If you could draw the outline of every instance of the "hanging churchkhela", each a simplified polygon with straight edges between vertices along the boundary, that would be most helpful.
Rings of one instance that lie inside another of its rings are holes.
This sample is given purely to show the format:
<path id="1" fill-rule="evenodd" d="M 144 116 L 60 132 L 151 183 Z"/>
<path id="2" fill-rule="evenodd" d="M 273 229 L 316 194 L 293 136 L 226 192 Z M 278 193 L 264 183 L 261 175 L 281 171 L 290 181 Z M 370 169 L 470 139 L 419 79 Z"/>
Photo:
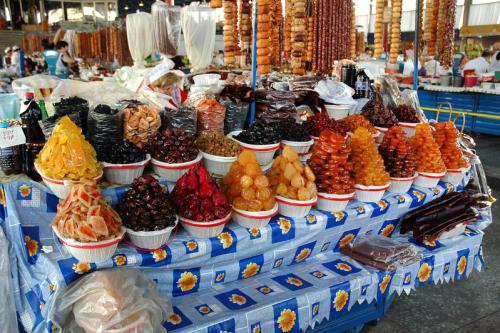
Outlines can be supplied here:
<path id="1" fill-rule="evenodd" d="M 456 0 L 446 0 L 445 3 L 444 14 L 445 20 L 443 28 L 443 34 L 441 50 L 441 56 L 440 60 L 441 64 L 444 68 L 451 68 L 453 65 L 453 55 L 454 33 L 455 20 L 456 4 Z"/>
<path id="2" fill-rule="evenodd" d="M 241 44 L 242 56 L 243 54 L 245 61 L 246 66 L 251 63 L 251 54 L 252 32 L 252 21 L 251 17 L 252 13 L 252 5 L 250 4 L 250 0 L 241 0 L 240 6 L 239 25 L 239 29 Z"/>
<path id="3" fill-rule="evenodd" d="M 390 38 L 391 44 L 390 42 L 389 61 L 390 64 L 396 64 L 399 51 L 400 39 L 401 13 L 402 15 L 402 0 L 393 0 L 392 3 L 391 29 Z"/>
<path id="4" fill-rule="evenodd" d="M 271 58 L 270 61 L 272 65 L 276 66 L 280 65 L 281 57 L 281 49 L 282 45 L 280 35 L 281 27 L 283 18 L 282 14 L 282 10 L 281 1 L 270 1 L 270 14 L 269 12 L 270 19 L 270 54 Z"/>
<path id="5" fill-rule="evenodd" d="M 223 0 L 224 16 L 224 61 L 225 65 L 232 66 L 236 65 L 236 55 L 239 50 L 238 43 L 237 18 L 237 11 L 236 0 Z"/>
<path id="6" fill-rule="evenodd" d="M 257 44 L 257 70 L 259 74 L 267 74 L 271 72 L 270 57 L 270 20 L 269 16 L 270 10 L 270 0 L 257 0 L 258 8 L 258 14 L 257 21 L 258 25 Z"/>
<path id="7" fill-rule="evenodd" d="M 374 57 L 379 58 L 382 54 L 384 50 L 383 47 L 383 20 L 384 4 L 384 0 L 376 0 L 375 26 L 374 37 L 375 41 L 374 46 Z"/>
<path id="8" fill-rule="evenodd" d="M 305 0 L 295 0 L 292 4 L 292 13 L 293 17 L 292 22 L 292 49 L 291 66 L 293 74 L 301 75 L 305 74 L 305 66 L 303 60 L 305 49 L 305 42 L 307 37 L 306 24 L 306 5 Z"/>

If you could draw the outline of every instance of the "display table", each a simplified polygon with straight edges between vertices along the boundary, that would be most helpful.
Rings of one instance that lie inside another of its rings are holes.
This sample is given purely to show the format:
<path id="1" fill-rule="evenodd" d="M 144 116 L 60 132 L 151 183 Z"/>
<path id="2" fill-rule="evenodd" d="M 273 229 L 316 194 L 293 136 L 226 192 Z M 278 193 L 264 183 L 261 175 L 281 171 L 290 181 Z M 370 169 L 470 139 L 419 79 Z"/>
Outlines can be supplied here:
<path id="1" fill-rule="evenodd" d="M 400 216 L 409 210 L 420 206 L 455 189 L 451 184 L 443 183 L 432 189 L 413 188 L 405 195 L 387 194 L 384 199 L 376 203 L 367 204 L 353 201 L 344 212 L 329 212 L 314 210 L 305 218 L 293 219 L 276 216 L 265 229 L 247 229 L 230 222 L 219 236 L 209 239 L 193 239 L 183 230 L 178 231 L 173 242 L 161 249 L 144 253 L 125 244 L 121 244 L 112 259 L 98 264 L 79 262 L 71 256 L 56 238 L 49 225 L 55 214 L 58 199 L 41 184 L 28 181 L 2 183 L 0 216 L 8 241 L 13 293 L 19 320 L 27 331 L 42 332 L 58 330 L 51 320 L 50 308 L 59 290 L 84 274 L 98 269 L 121 266 L 130 266 L 140 268 L 157 283 L 157 288 L 173 302 L 175 312 L 165 324 L 166 329 L 178 332 L 256 332 L 256 325 L 264 332 L 294 332 L 314 326 L 325 319 L 339 321 L 338 330 L 353 328 L 377 317 L 360 321 L 353 309 L 379 305 L 375 310 L 380 311 L 390 294 L 408 292 L 422 285 L 449 281 L 467 276 L 475 269 L 484 265 L 481 253 L 482 230 L 492 222 L 490 212 L 484 213 L 478 221 L 468 227 L 462 236 L 425 245 L 417 245 L 424 255 L 421 261 L 389 273 L 360 265 L 339 253 L 339 248 L 363 234 L 369 233 L 389 236 L 394 233 Z M 115 205 L 126 187 L 103 188 L 103 196 Z M 396 235 L 405 241 L 414 242 L 407 236 Z M 282 322 L 293 323 L 292 327 L 282 327 Z"/>

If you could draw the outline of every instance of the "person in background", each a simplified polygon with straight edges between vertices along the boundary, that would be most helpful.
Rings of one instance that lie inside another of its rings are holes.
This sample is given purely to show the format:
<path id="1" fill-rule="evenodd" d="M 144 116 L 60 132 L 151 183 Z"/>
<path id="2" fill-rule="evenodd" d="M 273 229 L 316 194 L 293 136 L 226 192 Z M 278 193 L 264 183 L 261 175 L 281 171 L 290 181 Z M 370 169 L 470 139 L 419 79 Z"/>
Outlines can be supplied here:
<path id="1" fill-rule="evenodd" d="M 493 72 L 500 71 L 500 42 L 496 42 L 493 46 L 493 55 L 491 59 L 491 66 L 490 64 L 489 72 Z"/>
<path id="2" fill-rule="evenodd" d="M 7 47 L 4 52 L 5 52 L 5 56 L 2 59 L 2 67 L 5 69 L 9 68 L 11 64 L 11 61 L 12 51 L 11 47 Z"/>
<path id="3" fill-rule="evenodd" d="M 367 60 L 373 58 L 373 51 L 370 47 L 366 47 L 363 53 L 359 55 L 359 60 Z"/>
<path id="4" fill-rule="evenodd" d="M 56 44 L 56 49 L 60 52 L 56 64 L 56 76 L 63 78 L 67 78 L 70 72 L 71 65 L 77 61 L 69 55 L 68 50 L 68 43 L 64 41 L 58 41 Z"/>
<path id="5" fill-rule="evenodd" d="M 21 14 L 17 14 L 17 15 L 14 21 L 14 30 L 22 30 L 22 26 L 26 23 L 25 22 Z"/>
<path id="6" fill-rule="evenodd" d="M 221 50 L 219 50 L 217 54 L 214 56 L 213 60 L 213 64 L 216 66 L 223 66 L 224 64 L 224 52 Z"/>
<path id="7" fill-rule="evenodd" d="M 464 71 L 473 69 L 477 75 L 478 74 L 487 73 L 489 69 L 490 65 L 490 60 L 491 54 L 488 50 L 484 50 L 481 55 L 481 56 L 471 60 L 464 65 L 463 69 Z"/>
<path id="8" fill-rule="evenodd" d="M 12 49 L 12 53 L 10 58 L 11 62 L 10 68 L 15 72 L 18 73 L 20 73 L 20 67 L 19 69 L 20 59 L 20 47 L 18 46 L 13 46 Z"/>
<path id="9" fill-rule="evenodd" d="M 178 70 L 172 70 L 174 63 L 170 61 L 170 63 L 163 63 L 152 69 L 148 77 L 142 90 L 143 95 L 153 106 L 161 109 L 166 108 L 171 109 L 175 109 L 181 106 L 187 99 L 187 93 L 182 90 L 184 79 L 184 73 Z"/>
<path id="10" fill-rule="evenodd" d="M 55 45 L 54 44 L 54 43 L 49 42 L 49 39 L 45 38 L 46 39 L 42 39 L 41 43 L 42 45 L 43 51 L 50 50 L 54 50 Z"/>

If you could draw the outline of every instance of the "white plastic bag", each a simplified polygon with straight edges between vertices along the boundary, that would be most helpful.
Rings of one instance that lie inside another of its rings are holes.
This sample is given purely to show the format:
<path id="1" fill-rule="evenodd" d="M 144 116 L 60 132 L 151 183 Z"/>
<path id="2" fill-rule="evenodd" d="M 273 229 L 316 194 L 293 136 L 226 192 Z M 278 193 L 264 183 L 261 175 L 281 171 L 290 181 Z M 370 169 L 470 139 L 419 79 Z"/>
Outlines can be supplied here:
<path id="1" fill-rule="evenodd" d="M 171 304 L 158 294 L 154 283 L 145 276 L 140 270 L 129 268 L 116 268 L 94 272 L 80 279 L 67 288 L 57 292 L 53 305 L 49 313 L 49 319 L 64 332 L 83 332 L 132 333 L 136 332 L 147 333 L 159 333 L 166 332 L 162 324 L 172 312 Z"/>
<path id="2" fill-rule="evenodd" d="M 314 89 L 318 94 L 320 98 L 324 100 L 326 103 L 333 104 L 347 105 L 350 104 L 352 105 L 356 103 L 352 97 L 354 90 L 342 82 L 338 82 L 330 80 L 322 80 L 317 83 Z"/>
<path id="3" fill-rule="evenodd" d="M 127 38 L 131 55 L 134 61 L 134 67 L 140 68 L 144 68 L 144 59 L 152 54 L 154 46 L 153 39 L 153 23 L 151 14 L 143 12 L 132 14 L 128 14 L 126 18 Z"/>
<path id="4" fill-rule="evenodd" d="M 185 49 L 193 70 L 198 70 L 206 68 L 211 64 L 213 51 L 215 46 L 216 16 L 215 10 L 209 7 L 192 4 L 182 8 L 181 17 L 181 24 L 184 35 Z"/>
<path id="5" fill-rule="evenodd" d="M 8 241 L 5 236 L 2 228 L 0 228 L 0 295 L 3 295 L 2 300 L 0 303 L 0 320 L 2 332 L 17 333 L 18 329 L 17 319 L 14 302 L 12 298 L 11 278 L 10 265 L 8 251 Z"/>
<path id="6" fill-rule="evenodd" d="M 12 82 L 12 86 L 13 90 L 20 98 L 24 98 L 25 92 L 33 92 L 37 89 L 48 88 L 54 88 L 58 85 L 61 80 L 58 78 L 53 76 L 47 75 L 37 74 L 39 75 L 35 75 L 17 79 Z"/>

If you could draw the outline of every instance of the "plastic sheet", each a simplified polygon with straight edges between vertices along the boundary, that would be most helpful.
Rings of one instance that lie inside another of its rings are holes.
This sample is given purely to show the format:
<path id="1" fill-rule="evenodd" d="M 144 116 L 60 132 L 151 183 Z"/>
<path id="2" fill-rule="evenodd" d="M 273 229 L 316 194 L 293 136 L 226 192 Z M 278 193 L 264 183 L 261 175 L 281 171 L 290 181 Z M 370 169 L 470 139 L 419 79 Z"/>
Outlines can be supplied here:
<path id="1" fill-rule="evenodd" d="M 120 143 L 123 139 L 123 113 L 106 105 L 98 105 L 95 109 L 89 112 L 88 119 L 88 130 L 89 138 L 97 153 L 98 160 L 101 160 L 108 152 L 109 146 Z"/>
<path id="2" fill-rule="evenodd" d="M 153 51 L 154 46 L 153 39 L 153 22 L 151 14 L 143 12 L 132 14 L 128 14 L 126 18 L 127 34 L 127 38 L 130 52 L 134 62 L 134 67 L 140 68 L 144 68 L 144 59 L 150 55 Z"/>
<path id="3" fill-rule="evenodd" d="M 192 136 L 196 136 L 197 126 L 197 113 L 195 108 L 184 106 L 177 109 L 166 109 L 160 112 L 163 127 L 177 128 L 181 128 L 188 134 Z"/>
<path id="4" fill-rule="evenodd" d="M 320 80 L 316 85 L 314 89 L 319 95 L 319 97 L 327 103 L 334 104 L 343 104 L 341 105 L 350 104 L 357 104 L 352 97 L 354 90 L 347 85 L 343 83 L 330 80 Z"/>
<path id="5" fill-rule="evenodd" d="M 3 295 L 3 299 L 0 305 L 0 321 L 2 324 L 2 331 L 12 333 L 18 333 L 18 326 L 15 305 L 12 298 L 11 277 L 8 248 L 9 244 L 1 227 L 0 229 L 0 295 Z"/>
<path id="6" fill-rule="evenodd" d="M 195 4 L 191 4 L 191 5 L 183 7 L 181 13 L 181 23 L 184 36 L 184 40 L 186 49 L 186 53 L 190 61 L 193 70 L 199 70 L 208 67 L 212 60 L 212 56 L 215 45 L 215 39 L 216 23 L 217 19 L 215 10 L 208 7 Z"/>
<path id="7" fill-rule="evenodd" d="M 38 89 L 50 88 L 54 89 L 59 84 L 61 80 L 53 76 L 47 75 L 43 75 L 35 75 L 17 79 L 12 82 L 12 89 L 19 97 L 24 98 L 26 92 L 34 92 Z"/>
<path id="8" fill-rule="evenodd" d="M 150 280 L 140 271 L 136 269 L 121 268 L 110 270 L 104 270 L 92 273 L 82 278 L 67 288 L 57 293 L 49 316 L 56 327 L 61 327 L 64 332 L 93 332 L 161 333 L 166 331 L 162 324 L 172 312 L 171 304 L 157 293 L 154 282 Z"/>
<path id="9" fill-rule="evenodd" d="M 180 7 L 170 6 L 161 1 L 156 1 L 151 7 L 151 11 L 153 23 L 154 46 L 161 54 L 169 56 L 175 56 L 178 49 L 181 29 L 180 24 Z"/>

